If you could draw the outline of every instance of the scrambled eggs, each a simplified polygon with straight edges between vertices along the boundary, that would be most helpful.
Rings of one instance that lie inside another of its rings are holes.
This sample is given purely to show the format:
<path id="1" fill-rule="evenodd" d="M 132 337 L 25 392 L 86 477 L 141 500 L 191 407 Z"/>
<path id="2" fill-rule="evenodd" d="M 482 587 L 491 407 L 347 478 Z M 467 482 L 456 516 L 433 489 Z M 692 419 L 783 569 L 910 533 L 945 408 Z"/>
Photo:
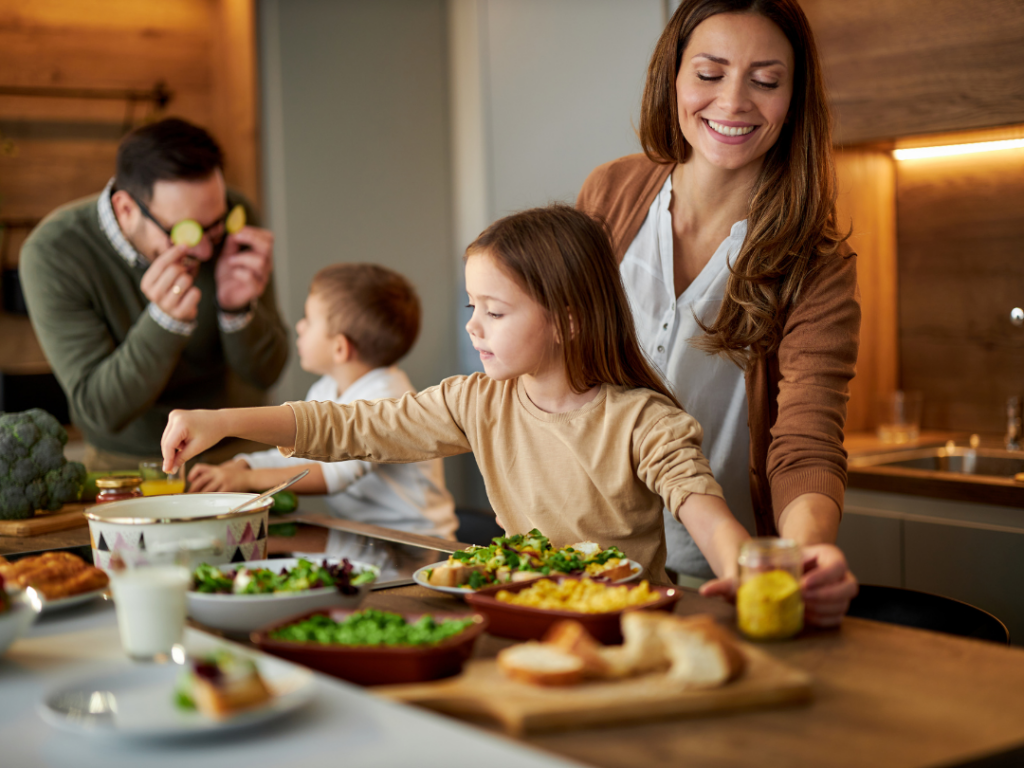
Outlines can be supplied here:
<path id="1" fill-rule="evenodd" d="M 630 607 L 639 606 L 655 601 L 660 597 L 659 592 L 651 590 L 646 579 L 633 587 L 623 585 L 614 586 L 585 579 L 566 579 L 559 582 L 543 578 L 515 594 L 502 589 L 495 596 L 497 600 L 515 605 L 552 610 L 562 610 L 583 613 L 603 613 L 617 611 Z"/>

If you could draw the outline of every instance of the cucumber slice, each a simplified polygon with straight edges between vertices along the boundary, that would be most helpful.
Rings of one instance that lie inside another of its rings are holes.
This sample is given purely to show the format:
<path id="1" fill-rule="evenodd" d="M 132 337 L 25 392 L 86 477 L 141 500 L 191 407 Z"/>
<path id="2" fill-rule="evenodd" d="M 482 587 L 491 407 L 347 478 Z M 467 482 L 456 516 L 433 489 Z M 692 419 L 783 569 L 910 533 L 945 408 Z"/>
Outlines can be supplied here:
<path id="1" fill-rule="evenodd" d="M 191 219 L 187 219 L 179 222 L 174 225 L 171 231 L 170 237 L 171 241 L 174 245 L 184 245 L 188 247 L 194 247 L 198 245 L 202 239 L 203 233 L 203 227 L 196 221 Z"/>
<path id="2" fill-rule="evenodd" d="M 234 234 L 240 231 L 246 224 L 246 215 L 244 207 L 240 204 L 236 204 L 231 210 L 225 221 L 226 231 L 230 234 Z"/>

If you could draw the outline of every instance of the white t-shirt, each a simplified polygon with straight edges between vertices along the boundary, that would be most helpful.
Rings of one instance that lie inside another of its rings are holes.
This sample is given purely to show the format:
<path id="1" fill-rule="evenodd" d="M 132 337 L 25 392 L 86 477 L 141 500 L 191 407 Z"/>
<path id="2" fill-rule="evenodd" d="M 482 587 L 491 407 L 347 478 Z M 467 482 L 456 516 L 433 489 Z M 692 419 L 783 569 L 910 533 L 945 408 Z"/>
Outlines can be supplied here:
<path id="1" fill-rule="evenodd" d="M 442 459 L 409 464 L 376 464 L 364 461 L 320 462 L 329 493 L 325 499 L 333 515 L 346 519 L 426 535 L 450 537 L 457 527 L 453 500 L 444 483 Z M 339 394 L 337 383 L 327 374 L 311 386 L 305 399 L 309 401 L 329 401 L 344 404 L 357 400 L 396 398 L 415 390 L 406 374 L 396 366 L 371 370 Z M 307 459 L 285 458 L 276 448 L 240 456 L 253 468 L 281 467 L 314 463 Z"/>
<path id="2" fill-rule="evenodd" d="M 746 234 L 746 220 L 736 222 L 707 265 L 678 298 L 674 293 L 673 237 L 670 211 L 671 174 L 649 209 L 648 215 L 624 256 L 620 271 L 643 349 L 688 413 L 695 417 L 704 430 L 702 448 L 716 480 L 722 485 L 727 503 L 737 519 L 753 534 L 755 527 L 749 480 L 749 449 L 748 408 L 743 370 L 725 357 L 711 355 L 688 344 L 690 339 L 703 333 L 693 317 L 695 313 L 706 325 L 715 319 L 723 299 L 729 274 L 727 265 L 736 259 Z M 682 574 L 710 578 L 714 574 L 682 524 L 664 510 L 668 554 L 667 567 Z"/>

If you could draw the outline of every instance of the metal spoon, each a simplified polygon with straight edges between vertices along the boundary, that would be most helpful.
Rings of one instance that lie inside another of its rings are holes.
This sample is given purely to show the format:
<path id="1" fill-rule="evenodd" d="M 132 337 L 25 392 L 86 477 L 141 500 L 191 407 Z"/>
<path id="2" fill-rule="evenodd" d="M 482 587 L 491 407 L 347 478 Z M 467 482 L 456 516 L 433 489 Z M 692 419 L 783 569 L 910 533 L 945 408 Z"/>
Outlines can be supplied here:
<path id="1" fill-rule="evenodd" d="M 308 468 L 281 484 L 271 489 L 264 492 L 256 497 L 246 501 L 227 512 L 228 515 L 238 512 L 265 498 L 283 490 L 305 477 L 309 472 Z"/>

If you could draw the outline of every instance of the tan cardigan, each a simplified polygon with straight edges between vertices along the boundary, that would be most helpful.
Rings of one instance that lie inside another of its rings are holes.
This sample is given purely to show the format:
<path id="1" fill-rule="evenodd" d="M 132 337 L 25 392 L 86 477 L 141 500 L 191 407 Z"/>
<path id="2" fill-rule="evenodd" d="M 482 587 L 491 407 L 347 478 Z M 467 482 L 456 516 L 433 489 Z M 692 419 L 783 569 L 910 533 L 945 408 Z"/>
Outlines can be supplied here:
<path id="1" fill-rule="evenodd" d="M 846 453 L 842 440 L 851 380 L 854 375 L 859 343 L 860 313 L 855 254 L 844 244 L 841 254 L 832 258 L 805 283 L 801 295 L 786 319 L 783 339 L 775 354 L 753 354 L 745 373 L 751 443 L 750 482 L 758 534 L 777 535 L 777 516 L 799 495 L 813 492 L 830 496 L 842 511 L 847 475 Z M 576 206 L 608 224 L 617 258 L 621 261 L 640 228 L 653 201 L 675 165 L 654 163 L 641 153 L 614 160 L 595 169 L 582 186 Z"/>

